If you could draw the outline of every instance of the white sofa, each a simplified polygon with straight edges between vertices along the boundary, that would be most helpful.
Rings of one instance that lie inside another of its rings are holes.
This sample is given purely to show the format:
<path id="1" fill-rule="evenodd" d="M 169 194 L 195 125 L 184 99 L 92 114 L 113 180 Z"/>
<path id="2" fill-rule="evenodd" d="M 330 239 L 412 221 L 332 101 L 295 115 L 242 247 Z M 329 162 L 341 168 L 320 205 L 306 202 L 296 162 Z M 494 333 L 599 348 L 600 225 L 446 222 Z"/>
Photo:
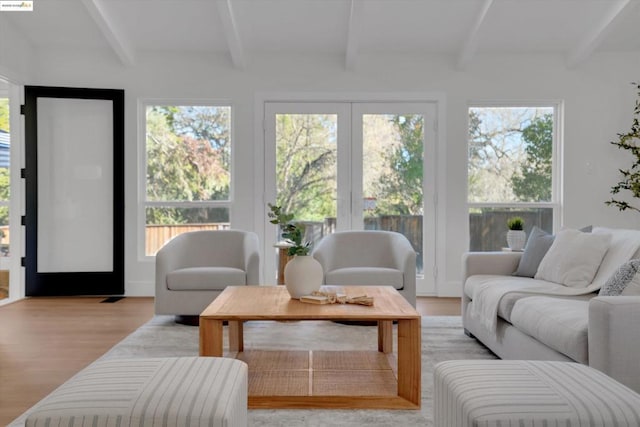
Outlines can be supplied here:
<path id="1" fill-rule="evenodd" d="M 463 257 L 462 319 L 465 332 L 479 340 L 502 359 L 576 361 L 596 368 L 636 391 L 640 391 L 640 296 L 598 296 L 598 290 L 628 259 L 640 257 L 640 230 L 614 230 L 595 227 L 593 233 L 607 233 L 612 236 L 602 260 L 595 268 L 596 274 L 583 292 L 537 277 L 538 272 L 534 278 L 514 276 L 523 256 L 523 252 L 468 252 Z M 495 308 L 488 309 L 483 292 L 495 292 L 499 297 Z M 582 295 L 559 295 L 564 292 Z M 501 287 L 509 290 L 503 293 L 498 291 Z M 549 296 L 547 292 L 559 294 Z"/>

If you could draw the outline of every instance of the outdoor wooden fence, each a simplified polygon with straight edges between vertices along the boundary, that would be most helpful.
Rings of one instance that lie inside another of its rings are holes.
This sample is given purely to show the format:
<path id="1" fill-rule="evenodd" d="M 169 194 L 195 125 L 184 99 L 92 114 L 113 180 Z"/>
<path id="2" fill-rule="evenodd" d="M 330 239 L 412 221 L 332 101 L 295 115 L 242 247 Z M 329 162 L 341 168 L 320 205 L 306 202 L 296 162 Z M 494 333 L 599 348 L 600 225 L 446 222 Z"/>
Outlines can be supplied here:
<path id="1" fill-rule="evenodd" d="M 202 224 L 190 224 L 168 225 L 147 225 L 145 232 L 145 246 L 147 255 L 154 255 L 170 238 L 186 232 L 204 230 L 220 230 L 229 229 L 230 227 L 229 223 L 204 223 Z"/>

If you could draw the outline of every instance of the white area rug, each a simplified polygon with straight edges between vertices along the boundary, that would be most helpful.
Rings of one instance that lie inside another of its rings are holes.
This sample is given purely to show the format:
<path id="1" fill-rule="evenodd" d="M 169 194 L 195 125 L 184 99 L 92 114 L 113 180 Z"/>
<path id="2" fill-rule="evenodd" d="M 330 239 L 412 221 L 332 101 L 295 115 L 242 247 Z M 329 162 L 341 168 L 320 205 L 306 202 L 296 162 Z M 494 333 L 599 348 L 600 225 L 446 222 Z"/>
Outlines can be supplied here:
<path id="1" fill-rule="evenodd" d="M 491 359 L 495 358 L 488 350 L 463 333 L 460 316 L 422 317 L 422 410 L 295 410 L 281 409 L 249 411 L 249 425 L 257 427 L 268 426 L 365 426 L 369 427 L 414 426 L 432 426 L 432 404 L 433 370 L 435 364 L 441 361 L 459 359 Z M 245 348 L 276 349 L 341 350 L 358 349 L 377 350 L 377 327 L 350 326 L 323 321 L 309 322 L 280 322 L 260 321 L 246 323 L 244 329 Z M 101 358 L 103 359 L 141 357 L 198 356 L 199 336 L 197 327 L 180 325 L 173 322 L 173 316 L 157 316 L 115 346 Z M 9 426 L 15 427 L 24 425 L 25 413 Z"/>

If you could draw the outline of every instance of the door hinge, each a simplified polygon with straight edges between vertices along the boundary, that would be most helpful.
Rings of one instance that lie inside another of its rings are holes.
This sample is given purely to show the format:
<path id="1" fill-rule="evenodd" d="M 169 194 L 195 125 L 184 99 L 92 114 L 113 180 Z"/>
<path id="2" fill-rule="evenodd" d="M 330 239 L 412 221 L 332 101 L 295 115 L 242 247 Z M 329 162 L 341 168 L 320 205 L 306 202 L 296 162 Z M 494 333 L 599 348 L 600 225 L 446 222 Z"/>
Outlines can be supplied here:
<path id="1" fill-rule="evenodd" d="M 437 272 L 438 274 L 437 268 L 434 264 L 433 269 L 433 278 L 437 278 Z"/>
<path id="2" fill-rule="evenodd" d="M 20 171 L 20 177 L 23 179 L 25 179 L 27 175 L 26 168 L 21 168 Z"/>
<path id="3" fill-rule="evenodd" d="M 25 111 L 26 109 L 24 104 L 20 105 L 20 113 L 21 115 L 25 115 Z"/>
<path id="4" fill-rule="evenodd" d="M 22 215 L 24 216 L 21 216 L 21 226 L 26 226 L 26 216 Z"/>
<path id="5" fill-rule="evenodd" d="M 26 259 L 25 257 L 21 257 L 21 258 L 20 262 L 22 267 L 26 267 Z"/>

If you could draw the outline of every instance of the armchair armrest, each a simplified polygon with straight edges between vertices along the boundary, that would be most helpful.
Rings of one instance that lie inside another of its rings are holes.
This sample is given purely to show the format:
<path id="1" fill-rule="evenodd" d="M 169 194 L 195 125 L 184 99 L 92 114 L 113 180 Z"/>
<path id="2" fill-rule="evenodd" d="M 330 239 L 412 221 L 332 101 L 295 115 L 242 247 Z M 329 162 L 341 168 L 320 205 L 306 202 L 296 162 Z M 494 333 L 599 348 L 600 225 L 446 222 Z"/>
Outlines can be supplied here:
<path id="1" fill-rule="evenodd" d="M 509 275 L 516 271 L 523 252 L 467 252 L 463 254 L 462 262 L 463 264 L 463 274 L 462 283 L 465 283 L 467 278 L 473 275 L 480 274 Z"/>
<path id="2" fill-rule="evenodd" d="M 589 306 L 588 333 L 589 365 L 603 372 L 636 391 L 640 393 L 640 364 L 637 359 L 640 351 L 640 296 L 604 296 L 591 299 Z"/>

